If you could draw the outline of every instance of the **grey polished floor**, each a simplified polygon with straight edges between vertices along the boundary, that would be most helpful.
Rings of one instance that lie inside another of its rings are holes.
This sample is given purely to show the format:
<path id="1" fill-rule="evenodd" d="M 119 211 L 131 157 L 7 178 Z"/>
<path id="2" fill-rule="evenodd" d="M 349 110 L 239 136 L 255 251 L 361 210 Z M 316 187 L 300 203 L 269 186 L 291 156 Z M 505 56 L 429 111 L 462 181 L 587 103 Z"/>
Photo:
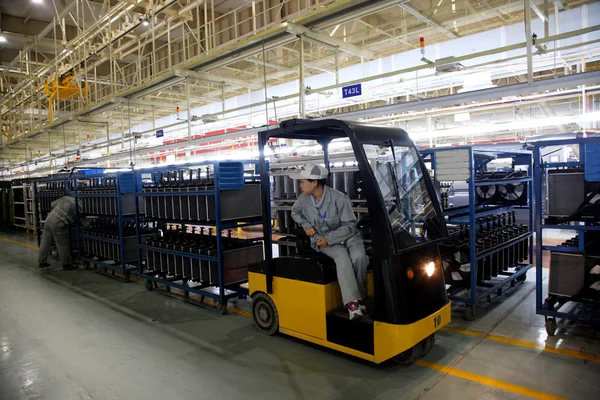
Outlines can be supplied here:
<path id="1" fill-rule="evenodd" d="M 265 337 L 254 330 L 251 321 L 243 311 L 222 316 L 215 309 L 197 307 L 166 296 L 159 291 L 148 292 L 137 282 L 127 284 L 102 276 L 91 270 L 59 271 L 57 266 L 41 271 L 37 269 L 33 239 L 29 236 L 1 233 L 0 238 L 0 400 L 35 399 L 69 400 L 132 399 L 229 399 L 233 398 L 268 399 L 498 399 L 543 398 L 598 399 L 600 395 L 600 334 L 592 329 L 563 324 L 558 335 L 548 339 L 543 326 L 543 318 L 535 314 L 533 270 L 529 272 L 528 280 L 498 300 L 481 308 L 475 321 L 464 322 L 460 306 L 456 306 L 451 327 L 437 334 L 434 350 L 418 364 L 406 368 L 388 364 L 377 366 L 286 337 Z M 247 310 L 247 304 L 240 302 L 236 307 Z"/>

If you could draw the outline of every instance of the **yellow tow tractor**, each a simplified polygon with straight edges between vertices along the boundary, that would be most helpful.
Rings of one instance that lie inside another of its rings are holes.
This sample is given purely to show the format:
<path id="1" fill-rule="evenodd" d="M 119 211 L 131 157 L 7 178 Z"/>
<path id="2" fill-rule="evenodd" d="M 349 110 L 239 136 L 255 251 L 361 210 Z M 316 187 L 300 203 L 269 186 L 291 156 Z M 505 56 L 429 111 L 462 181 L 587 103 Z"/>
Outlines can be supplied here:
<path id="1" fill-rule="evenodd" d="M 272 257 L 271 205 L 269 201 L 263 202 L 263 225 L 265 241 L 265 261 L 249 266 L 249 293 L 252 299 L 252 313 L 254 325 L 261 332 L 271 336 L 278 332 L 320 345 L 376 363 L 392 359 L 401 364 L 409 364 L 419 357 L 428 353 L 434 344 L 434 333 L 450 322 L 451 316 L 439 254 L 438 246 L 447 236 L 446 226 L 439 203 L 425 165 L 408 134 L 403 129 L 368 125 L 338 120 L 293 120 L 282 123 L 280 127 L 259 133 L 260 167 L 264 199 L 270 199 L 269 165 L 264 156 L 265 144 L 273 138 L 313 140 L 323 147 L 323 165 L 330 166 L 328 147 L 332 141 L 347 140 L 353 150 L 361 179 L 361 190 L 369 214 L 358 221 L 358 228 L 363 234 L 370 261 L 367 289 L 369 297 L 365 300 L 369 314 L 358 320 L 350 320 L 343 306 L 334 262 L 325 255 L 312 251 L 300 229 L 296 239 L 298 254 L 279 257 Z"/>

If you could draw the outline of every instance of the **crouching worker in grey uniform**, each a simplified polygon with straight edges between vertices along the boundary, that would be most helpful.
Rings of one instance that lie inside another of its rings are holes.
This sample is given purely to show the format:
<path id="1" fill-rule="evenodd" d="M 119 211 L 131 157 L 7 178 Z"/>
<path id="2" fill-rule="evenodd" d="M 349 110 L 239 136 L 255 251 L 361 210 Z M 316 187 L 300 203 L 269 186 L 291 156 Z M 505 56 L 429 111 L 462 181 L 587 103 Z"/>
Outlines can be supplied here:
<path id="1" fill-rule="evenodd" d="M 352 211 L 350 199 L 344 194 L 330 187 L 326 186 L 325 179 L 328 175 L 327 169 L 318 165 L 308 163 L 301 172 L 289 175 L 294 179 L 301 180 L 300 185 L 302 193 L 294 204 L 292 212 L 292 217 L 304 230 L 311 239 L 311 247 L 323 253 L 335 261 L 338 280 L 341 290 L 343 302 L 348 310 L 350 319 L 362 316 L 365 309 L 363 300 L 366 296 L 366 284 L 367 270 L 369 262 L 360 233 L 357 230 L 357 219 Z"/>
<path id="2" fill-rule="evenodd" d="M 43 268 L 51 266 L 47 261 L 49 251 L 52 244 L 56 244 L 58 254 L 61 261 L 63 270 L 76 269 L 77 267 L 72 264 L 70 254 L 70 240 L 69 235 L 70 227 L 75 221 L 76 216 L 75 201 L 73 197 L 65 196 L 58 199 L 51 204 L 51 211 L 45 221 L 38 257 L 39 267 Z"/>

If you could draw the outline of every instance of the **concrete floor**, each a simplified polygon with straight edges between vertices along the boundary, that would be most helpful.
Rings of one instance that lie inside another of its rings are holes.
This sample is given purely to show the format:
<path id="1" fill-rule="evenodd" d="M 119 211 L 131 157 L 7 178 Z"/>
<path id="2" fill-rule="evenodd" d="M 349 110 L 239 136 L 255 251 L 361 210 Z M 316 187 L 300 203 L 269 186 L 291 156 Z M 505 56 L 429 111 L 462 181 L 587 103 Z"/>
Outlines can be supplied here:
<path id="1" fill-rule="evenodd" d="M 474 322 L 463 321 L 461 306 L 454 306 L 452 326 L 436 335 L 436 345 L 429 355 L 411 367 L 400 367 L 390 363 L 378 366 L 283 336 L 267 337 L 256 332 L 246 313 L 240 312 L 222 316 L 213 309 L 200 308 L 168 297 L 159 291 L 147 292 L 141 284 L 116 281 L 89 270 L 59 271 L 58 264 L 47 270 L 37 270 L 33 237 L 0 233 L 0 400 L 35 399 L 221 399 L 242 398 L 257 399 L 504 399 L 539 398 L 599 399 L 600 395 L 600 333 L 589 328 L 560 324 L 559 335 L 547 338 L 542 317 L 535 314 L 534 270 L 529 272 L 528 280 L 491 304 L 483 304 Z"/>

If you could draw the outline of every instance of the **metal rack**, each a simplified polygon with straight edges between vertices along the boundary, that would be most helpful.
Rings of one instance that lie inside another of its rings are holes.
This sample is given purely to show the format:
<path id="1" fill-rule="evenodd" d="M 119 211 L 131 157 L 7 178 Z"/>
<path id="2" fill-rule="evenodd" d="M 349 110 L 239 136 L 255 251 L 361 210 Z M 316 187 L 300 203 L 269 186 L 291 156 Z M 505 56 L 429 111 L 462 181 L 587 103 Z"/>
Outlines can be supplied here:
<path id="1" fill-rule="evenodd" d="M 121 273 L 124 281 L 129 283 L 131 272 L 138 270 L 137 233 L 136 219 L 138 214 L 144 215 L 144 209 L 139 207 L 137 203 L 136 193 L 141 187 L 141 177 L 133 171 L 83 175 L 74 177 L 74 189 L 76 201 L 80 204 L 81 210 L 77 207 L 76 224 L 79 256 L 86 267 L 92 266 L 106 274 L 110 269 L 112 277 L 117 272 Z M 86 218 L 85 222 L 81 220 L 80 213 L 85 214 Z"/>
<path id="2" fill-rule="evenodd" d="M 600 190 L 600 137 L 580 138 L 534 142 L 535 221 L 536 247 L 536 313 L 545 317 L 546 332 L 550 335 L 554 335 L 557 328 L 556 318 L 585 323 L 600 325 L 599 307 L 600 303 L 600 290 L 590 289 L 591 285 L 600 280 L 600 276 L 590 275 L 590 270 L 596 265 L 600 265 L 600 213 L 596 205 L 596 211 L 586 211 L 580 207 L 586 202 L 588 193 Z M 570 231 L 577 235 L 557 246 L 544 245 L 544 232 L 548 229 L 557 229 Z M 544 162 L 548 156 L 543 150 L 549 147 L 556 147 L 563 150 L 571 146 L 578 159 Z M 543 274 L 543 251 L 550 251 L 550 272 L 548 282 L 548 296 L 543 300 L 544 285 Z"/>
<path id="3" fill-rule="evenodd" d="M 479 149 L 472 146 L 456 146 L 458 147 L 420 150 L 425 162 L 431 164 L 435 184 L 447 188 L 457 183 L 464 183 L 465 205 L 456 207 L 448 199 L 448 191 L 441 193 L 444 214 L 450 230 L 450 238 L 441 248 L 447 280 L 449 298 L 453 301 L 466 304 L 464 319 L 474 320 L 476 304 L 483 299 L 492 302 L 492 296 L 501 296 L 506 286 L 514 287 L 516 282 L 525 280 L 527 271 L 532 267 L 533 251 L 533 241 L 531 227 L 533 223 L 532 196 L 532 181 L 533 161 L 531 152 L 519 150 L 493 150 Z M 506 199 L 492 198 L 478 203 L 477 199 L 492 186 L 496 187 L 526 184 L 526 203 L 521 205 L 509 204 L 501 204 Z M 502 173 L 496 174 L 485 172 L 486 166 L 491 160 L 512 159 L 512 171 L 523 171 L 513 175 Z M 517 225 L 515 221 L 515 210 L 520 208 L 528 211 L 528 227 Z M 458 271 L 452 270 L 450 265 L 461 266 Z"/>
<path id="4" fill-rule="evenodd" d="M 12 200 L 14 227 L 28 229 L 26 208 L 27 200 L 26 182 L 23 180 L 14 180 L 11 187 L 13 202 Z"/>
<path id="5" fill-rule="evenodd" d="M 143 260 L 139 267 L 139 274 L 146 282 L 146 288 L 150 290 L 163 284 L 169 294 L 174 287 L 182 292 L 186 301 L 199 301 L 190 298 L 191 293 L 196 294 L 202 303 L 206 296 L 216 301 L 221 312 L 225 314 L 229 299 L 244 297 L 247 293 L 247 265 L 264 259 L 262 237 L 250 239 L 232 238 L 230 231 L 227 238 L 222 236 L 223 231 L 262 223 L 262 197 L 257 179 L 257 161 L 230 161 L 226 162 L 209 162 L 136 171 L 142 181 L 142 190 L 136 194 L 143 202 L 147 214 L 137 213 L 137 226 L 158 230 L 152 238 L 144 238 L 138 229 L 138 246 L 139 258 Z M 245 165 L 250 168 L 245 174 Z"/>

